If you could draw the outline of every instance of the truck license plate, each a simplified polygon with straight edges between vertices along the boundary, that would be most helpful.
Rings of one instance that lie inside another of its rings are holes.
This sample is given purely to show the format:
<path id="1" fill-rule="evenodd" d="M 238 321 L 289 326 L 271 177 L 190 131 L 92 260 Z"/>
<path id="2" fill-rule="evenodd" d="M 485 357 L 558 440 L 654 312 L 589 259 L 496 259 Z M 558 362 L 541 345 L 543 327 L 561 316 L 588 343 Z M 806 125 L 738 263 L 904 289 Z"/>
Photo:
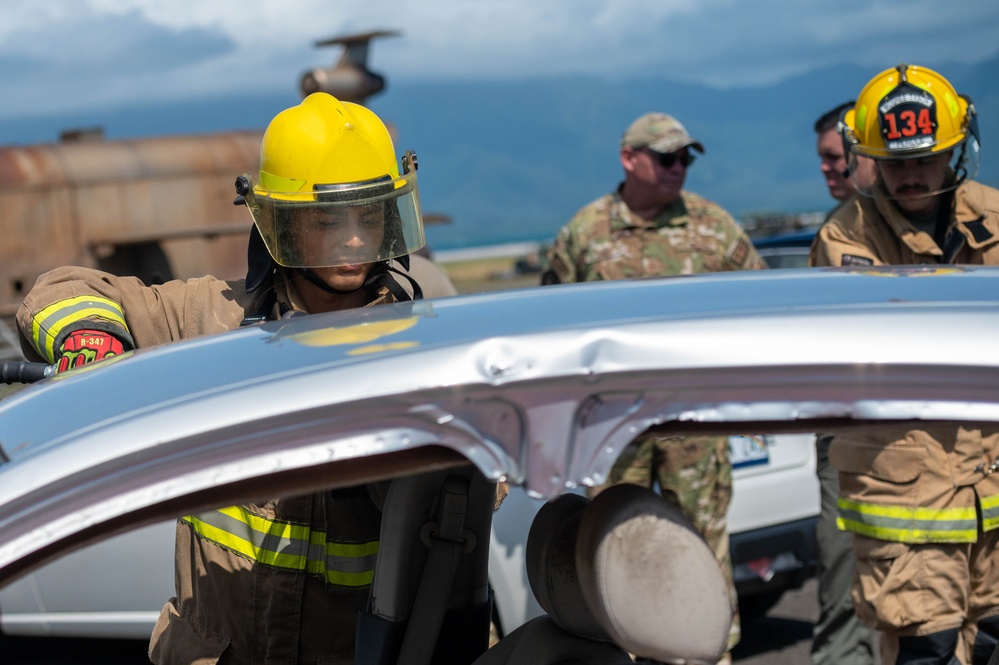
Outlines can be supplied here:
<path id="1" fill-rule="evenodd" d="M 732 468 L 742 468 L 751 466 L 764 465 L 769 462 L 768 437 L 760 435 L 735 435 L 729 437 L 729 443 Z"/>

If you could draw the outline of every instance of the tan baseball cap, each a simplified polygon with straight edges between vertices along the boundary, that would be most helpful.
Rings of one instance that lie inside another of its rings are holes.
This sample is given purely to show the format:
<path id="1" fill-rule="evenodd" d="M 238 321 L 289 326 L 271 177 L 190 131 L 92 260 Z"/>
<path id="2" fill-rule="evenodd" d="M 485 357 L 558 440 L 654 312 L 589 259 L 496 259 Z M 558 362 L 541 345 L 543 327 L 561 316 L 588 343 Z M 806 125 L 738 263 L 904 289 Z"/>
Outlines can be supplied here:
<path id="1" fill-rule="evenodd" d="M 690 137 L 683 125 L 673 117 L 667 114 L 659 113 L 647 113 L 634 121 L 624 134 L 621 141 L 622 147 L 645 148 L 664 154 L 675 152 L 689 146 L 704 154 L 704 145 Z"/>

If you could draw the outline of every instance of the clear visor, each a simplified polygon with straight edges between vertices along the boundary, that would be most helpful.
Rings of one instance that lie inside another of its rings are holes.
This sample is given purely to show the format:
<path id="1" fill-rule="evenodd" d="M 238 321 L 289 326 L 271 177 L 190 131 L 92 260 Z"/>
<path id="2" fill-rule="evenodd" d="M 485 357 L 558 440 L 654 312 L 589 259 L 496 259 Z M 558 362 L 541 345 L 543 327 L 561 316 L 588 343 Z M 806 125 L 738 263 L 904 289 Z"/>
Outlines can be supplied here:
<path id="1" fill-rule="evenodd" d="M 287 267 L 313 268 L 363 264 L 383 261 L 412 253 L 424 246 L 425 237 L 419 202 L 416 175 L 415 169 L 399 178 L 343 185 L 317 185 L 312 192 L 274 192 L 263 189 L 257 181 L 246 175 L 252 185 L 245 199 L 253 220 L 270 254 L 278 264 Z"/>
<path id="2" fill-rule="evenodd" d="M 905 158 L 896 155 L 891 158 L 876 158 L 858 154 L 852 149 L 848 161 L 849 177 L 858 193 L 873 198 L 900 200 L 911 200 L 934 196 L 954 189 L 977 176 L 980 164 L 980 146 L 976 137 L 972 135 L 965 141 L 949 149 L 934 153 L 929 152 Z"/>

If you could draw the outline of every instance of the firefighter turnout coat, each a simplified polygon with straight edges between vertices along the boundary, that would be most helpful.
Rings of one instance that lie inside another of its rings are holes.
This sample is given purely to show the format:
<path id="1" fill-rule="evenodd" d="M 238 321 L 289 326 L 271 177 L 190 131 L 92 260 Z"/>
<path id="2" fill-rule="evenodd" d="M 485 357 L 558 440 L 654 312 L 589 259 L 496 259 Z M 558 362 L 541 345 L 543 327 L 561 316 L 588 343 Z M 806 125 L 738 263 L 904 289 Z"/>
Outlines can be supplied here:
<path id="1" fill-rule="evenodd" d="M 981 507 L 981 527 L 985 532 L 999 527 L 999 475 L 992 472 L 999 467 L 999 439 L 995 433 L 954 427 L 920 431 L 885 431 L 837 436 L 830 452 L 831 463 L 841 472 L 840 525 L 847 530 L 881 540 L 908 543 L 975 543 L 978 531 L 977 501 Z M 999 264 L 999 191 L 970 181 L 943 198 L 944 214 L 951 215 L 943 247 L 905 218 L 891 200 L 856 196 L 837 208 L 820 229 L 811 248 L 810 265 L 863 267 L 881 265 Z"/>
<path id="2" fill-rule="evenodd" d="M 853 598 L 859 617 L 883 632 L 882 649 L 891 662 L 908 648 L 957 653 L 961 662 L 971 662 L 972 651 L 986 648 L 995 635 L 999 610 L 999 569 L 990 562 L 999 530 L 999 429 L 953 424 L 929 426 L 918 431 L 890 426 L 836 435 L 830 450 L 830 462 L 839 472 L 838 525 L 853 534 L 858 566 Z M 884 277 L 888 279 L 916 278 L 927 270 L 961 270 L 960 265 L 999 265 L 999 191 L 970 181 L 943 197 L 936 237 L 912 225 L 891 200 L 856 196 L 837 208 L 821 228 L 811 248 L 810 266 L 851 267 L 858 270 L 880 265 L 918 265 L 910 276 Z"/>
<path id="3" fill-rule="evenodd" d="M 366 604 L 379 542 L 381 514 L 366 486 L 227 507 L 181 518 L 176 527 L 175 596 L 165 604 L 150 641 L 150 660 L 162 664 L 231 662 L 268 664 L 352 662 L 357 616 Z M 129 338 L 135 348 L 146 347 L 237 328 L 260 305 L 245 290 L 243 280 L 227 281 L 206 277 L 148 287 L 135 278 L 116 276 L 84 268 L 61 268 L 41 276 L 16 315 L 25 357 L 54 363 L 61 343 L 70 330 L 96 327 Z M 280 269 L 275 277 L 272 318 L 289 309 L 302 310 L 297 294 Z M 453 288 L 446 279 L 424 290 L 428 297 L 454 294 Z M 371 299 L 371 306 L 394 300 L 384 288 Z"/>

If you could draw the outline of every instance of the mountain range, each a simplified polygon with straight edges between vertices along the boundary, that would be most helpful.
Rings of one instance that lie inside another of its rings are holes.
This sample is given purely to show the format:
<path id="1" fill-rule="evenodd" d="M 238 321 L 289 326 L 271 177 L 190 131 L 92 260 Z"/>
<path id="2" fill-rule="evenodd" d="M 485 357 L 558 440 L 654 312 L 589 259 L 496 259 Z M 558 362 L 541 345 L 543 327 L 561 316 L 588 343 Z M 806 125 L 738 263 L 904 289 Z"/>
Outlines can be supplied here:
<path id="1" fill-rule="evenodd" d="M 833 205 L 818 169 L 813 122 L 824 111 L 855 96 L 876 71 L 846 64 L 807 73 L 772 85 L 722 89 L 671 81 L 669 70 L 617 82 L 582 76 L 500 81 L 390 82 L 386 91 L 368 101 L 372 109 L 397 128 L 397 152 L 413 148 L 419 157 L 421 199 L 425 212 L 449 215 L 451 224 L 428 227 L 428 239 L 435 248 L 448 249 L 550 239 L 578 208 L 616 187 L 622 175 L 618 160 L 619 138 L 629 123 L 647 110 L 672 113 L 707 150 L 688 171 L 687 188 L 712 199 L 740 218 L 752 214 L 795 214 L 825 210 Z M 0 123 L 0 142 L 20 144 L 55 140 L 61 129 L 101 125 L 109 139 L 261 128 L 279 111 L 299 101 L 291 92 L 222 96 L 165 104 L 6 120 Z M 983 148 L 981 183 L 999 186 L 999 158 L 993 158 L 992 137 L 999 137 L 999 87 L 996 83 L 999 57 L 974 65 L 922 63 L 944 74 L 959 92 L 971 96 L 978 111 Z"/>

